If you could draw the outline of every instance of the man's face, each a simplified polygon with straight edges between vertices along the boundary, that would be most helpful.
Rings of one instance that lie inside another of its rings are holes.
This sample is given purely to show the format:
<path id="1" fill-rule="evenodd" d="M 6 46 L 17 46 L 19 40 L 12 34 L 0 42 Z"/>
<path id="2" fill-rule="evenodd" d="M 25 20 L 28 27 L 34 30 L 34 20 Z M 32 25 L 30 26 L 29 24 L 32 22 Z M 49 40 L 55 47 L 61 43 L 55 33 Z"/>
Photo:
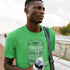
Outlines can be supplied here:
<path id="1" fill-rule="evenodd" d="M 29 21 L 36 23 L 41 23 L 44 17 L 44 11 L 45 9 L 42 2 L 40 1 L 34 1 L 30 3 L 29 2 L 29 6 L 28 9 L 27 7 L 28 11 L 27 17 Z"/>

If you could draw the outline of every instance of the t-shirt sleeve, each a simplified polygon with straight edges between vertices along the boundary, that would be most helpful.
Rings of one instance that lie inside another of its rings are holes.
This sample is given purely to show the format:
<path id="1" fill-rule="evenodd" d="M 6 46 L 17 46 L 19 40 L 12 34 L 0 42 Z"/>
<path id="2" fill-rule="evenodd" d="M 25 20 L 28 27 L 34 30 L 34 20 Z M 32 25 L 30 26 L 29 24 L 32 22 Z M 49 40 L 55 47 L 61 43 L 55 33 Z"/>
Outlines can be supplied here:
<path id="1" fill-rule="evenodd" d="M 12 37 L 14 36 L 8 35 L 6 39 L 5 47 L 4 54 L 2 54 L 6 57 L 11 58 L 15 58 L 15 38 Z"/>
<path id="2" fill-rule="evenodd" d="M 55 51 L 55 33 L 50 27 L 49 29 L 50 39 L 51 51 Z"/>

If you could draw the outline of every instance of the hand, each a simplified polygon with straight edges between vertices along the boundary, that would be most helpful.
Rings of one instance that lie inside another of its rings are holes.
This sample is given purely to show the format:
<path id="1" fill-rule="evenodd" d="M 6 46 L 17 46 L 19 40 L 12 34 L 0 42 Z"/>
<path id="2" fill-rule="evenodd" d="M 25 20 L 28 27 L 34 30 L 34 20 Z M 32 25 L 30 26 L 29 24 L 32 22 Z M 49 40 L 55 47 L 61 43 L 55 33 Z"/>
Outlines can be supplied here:
<path id="1" fill-rule="evenodd" d="M 20 70 L 33 70 L 33 65 L 31 65 L 31 66 L 27 68 L 19 69 Z"/>
<path id="2" fill-rule="evenodd" d="M 31 66 L 25 69 L 26 70 L 33 70 L 33 65 L 31 65 Z"/>

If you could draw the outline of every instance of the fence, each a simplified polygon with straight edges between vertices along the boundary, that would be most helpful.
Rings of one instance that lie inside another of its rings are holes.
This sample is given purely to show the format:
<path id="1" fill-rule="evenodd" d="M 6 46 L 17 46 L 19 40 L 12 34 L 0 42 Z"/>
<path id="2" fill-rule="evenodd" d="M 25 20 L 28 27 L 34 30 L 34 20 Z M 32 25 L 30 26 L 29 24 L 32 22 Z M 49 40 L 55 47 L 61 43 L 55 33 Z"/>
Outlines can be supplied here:
<path id="1" fill-rule="evenodd" d="M 55 49 L 57 49 L 53 52 L 53 56 L 54 55 L 59 57 L 59 59 L 62 58 L 70 61 L 70 41 L 66 40 L 68 41 L 64 40 L 56 40 Z"/>

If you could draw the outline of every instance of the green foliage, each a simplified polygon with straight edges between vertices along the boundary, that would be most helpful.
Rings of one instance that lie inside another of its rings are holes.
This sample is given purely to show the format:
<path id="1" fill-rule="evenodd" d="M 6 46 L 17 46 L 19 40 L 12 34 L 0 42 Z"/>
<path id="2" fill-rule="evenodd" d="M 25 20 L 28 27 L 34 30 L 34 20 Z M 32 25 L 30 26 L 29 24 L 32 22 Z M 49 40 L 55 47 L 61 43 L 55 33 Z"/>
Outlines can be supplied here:
<path id="1" fill-rule="evenodd" d="M 60 32 L 61 34 L 66 35 L 68 33 L 68 29 L 66 27 L 62 27 L 60 30 Z"/>
<path id="2" fill-rule="evenodd" d="M 67 24 L 68 32 L 69 34 L 70 32 L 70 21 L 68 25 Z"/>
<path id="3" fill-rule="evenodd" d="M 64 35 L 66 35 L 70 34 L 70 21 L 69 24 L 65 27 L 61 27 L 60 29 L 60 33 Z"/>

